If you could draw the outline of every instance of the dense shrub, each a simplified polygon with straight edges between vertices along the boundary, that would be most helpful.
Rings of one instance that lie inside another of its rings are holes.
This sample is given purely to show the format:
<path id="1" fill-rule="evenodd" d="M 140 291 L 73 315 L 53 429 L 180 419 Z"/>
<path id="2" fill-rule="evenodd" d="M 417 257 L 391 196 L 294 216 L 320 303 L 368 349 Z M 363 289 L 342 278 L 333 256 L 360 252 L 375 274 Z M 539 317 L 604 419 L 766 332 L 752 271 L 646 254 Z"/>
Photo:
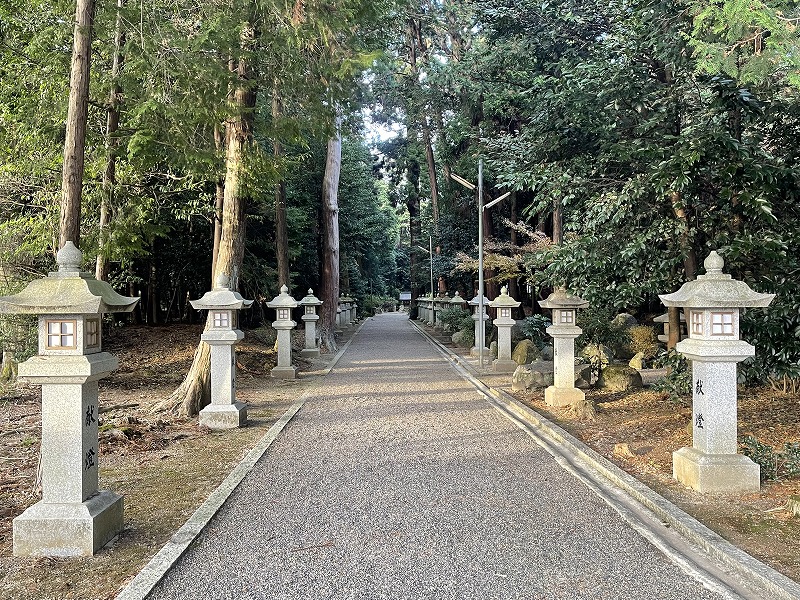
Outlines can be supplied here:
<path id="1" fill-rule="evenodd" d="M 539 349 L 542 349 L 550 340 L 549 336 L 546 332 L 546 328 L 551 325 L 551 321 L 546 315 L 536 314 L 524 319 L 520 326 L 522 333 L 528 338 L 534 342 Z"/>

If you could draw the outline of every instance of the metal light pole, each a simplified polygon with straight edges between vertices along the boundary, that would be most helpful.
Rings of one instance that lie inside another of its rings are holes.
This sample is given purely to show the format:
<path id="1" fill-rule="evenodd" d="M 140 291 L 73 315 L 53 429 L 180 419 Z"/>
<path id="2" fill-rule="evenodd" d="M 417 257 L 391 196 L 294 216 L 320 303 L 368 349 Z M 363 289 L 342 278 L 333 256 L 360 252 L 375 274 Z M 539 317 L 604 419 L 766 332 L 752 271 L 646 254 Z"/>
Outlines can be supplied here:
<path id="1" fill-rule="evenodd" d="M 484 289 L 484 270 L 483 265 L 484 261 L 483 246 L 483 214 L 484 210 L 493 206 L 509 196 L 512 192 L 507 192 L 483 206 L 483 160 L 479 158 L 478 167 L 478 249 L 479 265 L 478 269 L 479 273 L 478 305 L 479 317 L 478 321 L 479 325 L 479 335 L 480 339 L 476 341 L 476 347 L 479 348 L 479 361 L 480 369 L 483 370 L 483 350 L 485 346 Z M 451 173 L 451 178 L 470 190 L 475 190 L 476 186 L 458 175 Z"/>

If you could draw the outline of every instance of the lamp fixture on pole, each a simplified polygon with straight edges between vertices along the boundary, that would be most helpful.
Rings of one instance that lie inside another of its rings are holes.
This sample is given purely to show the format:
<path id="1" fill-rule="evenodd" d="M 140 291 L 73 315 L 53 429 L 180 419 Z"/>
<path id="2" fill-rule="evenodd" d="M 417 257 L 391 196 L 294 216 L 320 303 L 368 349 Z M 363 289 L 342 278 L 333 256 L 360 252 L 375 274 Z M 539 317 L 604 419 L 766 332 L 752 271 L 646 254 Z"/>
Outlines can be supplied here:
<path id="1" fill-rule="evenodd" d="M 510 191 L 492 200 L 486 205 L 483 204 L 483 159 L 479 159 L 478 164 L 478 182 L 477 186 L 465 179 L 453 173 L 449 174 L 451 178 L 471 191 L 478 190 L 478 251 L 479 263 L 478 267 L 479 281 L 478 297 L 479 333 L 480 339 L 476 341 L 476 347 L 480 348 L 479 357 L 479 361 L 480 369 L 483 369 L 483 349 L 485 340 L 484 299 L 484 267 L 483 238 L 483 213 L 485 209 L 490 208 L 511 195 Z"/>

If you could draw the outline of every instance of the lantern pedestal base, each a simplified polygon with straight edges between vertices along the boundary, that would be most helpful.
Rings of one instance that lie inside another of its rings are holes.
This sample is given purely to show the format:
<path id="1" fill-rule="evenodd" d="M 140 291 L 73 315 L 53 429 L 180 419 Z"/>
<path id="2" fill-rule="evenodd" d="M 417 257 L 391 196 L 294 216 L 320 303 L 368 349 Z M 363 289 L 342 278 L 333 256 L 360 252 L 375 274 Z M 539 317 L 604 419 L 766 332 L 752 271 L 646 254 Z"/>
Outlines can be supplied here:
<path id="1" fill-rule="evenodd" d="M 546 404 L 550 406 L 559 407 L 569 406 L 577 402 L 581 402 L 585 399 L 585 395 L 582 390 L 575 388 L 560 388 L 551 386 L 545 389 L 545 396 Z"/>
<path id="2" fill-rule="evenodd" d="M 227 405 L 215 404 L 208 405 L 199 412 L 199 425 L 208 427 L 215 430 L 222 429 L 229 429 L 241 427 L 247 422 L 247 404 L 240 402 Z"/>
<path id="3" fill-rule="evenodd" d="M 317 348 L 307 348 L 300 351 L 301 356 L 311 358 L 315 358 L 320 356 L 320 350 Z"/>
<path id="4" fill-rule="evenodd" d="M 513 373 L 519 365 L 513 360 L 507 360 L 495 359 L 492 364 L 493 372 L 498 373 Z"/>
<path id="5" fill-rule="evenodd" d="M 706 454 L 694 448 L 684 447 L 673 453 L 673 478 L 699 492 L 726 493 L 753 492 L 760 490 L 760 466 L 747 457 L 739 454 Z"/>
<path id="6" fill-rule="evenodd" d="M 31 506 L 13 520 L 13 555 L 18 556 L 42 556 L 65 557 L 91 556 L 123 530 L 123 497 L 108 491 L 101 491 L 81 503 L 48 503 L 41 501 Z"/>
<path id="7" fill-rule="evenodd" d="M 276 367 L 271 370 L 271 377 L 278 379 L 296 379 L 296 366 L 289 366 L 287 367 Z"/>

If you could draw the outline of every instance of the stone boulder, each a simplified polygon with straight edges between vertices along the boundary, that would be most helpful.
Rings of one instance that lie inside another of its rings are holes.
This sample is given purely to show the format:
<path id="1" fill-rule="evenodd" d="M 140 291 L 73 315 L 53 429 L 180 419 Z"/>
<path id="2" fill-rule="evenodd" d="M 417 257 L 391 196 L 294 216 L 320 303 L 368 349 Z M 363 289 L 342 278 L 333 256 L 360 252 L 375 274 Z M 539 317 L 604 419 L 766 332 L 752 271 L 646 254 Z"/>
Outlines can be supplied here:
<path id="1" fill-rule="evenodd" d="M 621 327 L 628 328 L 638 325 L 637 319 L 631 315 L 627 313 L 619 313 L 611 322 L 611 328 L 619 328 Z"/>
<path id="2" fill-rule="evenodd" d="M 554 349 L 552 344 L 546 344 L 541 350 L 541 360 L 548 361 L 552 361 L 554 358 Z"/>
<path id="3" fill-rule="evenodd" d="M 531 364 L 519 365 L 512 376 L 512 391 L 526 391 L 536 388 L 545 388 L 554 384 L 554 369 L 553 362 L 549 361 L 537 361 Z"/>
<path id="4" fill-rule="evenodd" d="M 581 389 L 587 389 L 591 387 L 592 377 L 592 365 L 585 363 L 579 363 L 575 365 L 575 387 Z"/>
<path id="5" fill-rule="evenodd" d="M 489 350 L 489 354 L 492 359 L 497 359 L 498 355 L 498 346 L 497 341 L 493 341 L 490 343 Z"/>
<path id="6" fill-rule="evenodd" d="M 465 347 L 469 345 L 465 339 L 466 335 L 464 331 L 457 331 L 451 336 L 451 340 L 454 345 L 458 347 Z"/>
<path id="7" fill-rule="evenodd" d="M 641 374 L 635 369 L 629 366 L 623 365 L 609 365 L 601 370 L 596 384 L 598 388 L 616 392 L 642 388 L 643 384 Z"/>
<path id="8" fill-rule="evenodd" d="M 524 339 L 517 344 L 512 353 L 512 359 L 519 365 L 529 364 L 540 359 L 542 355 L 541 352 L 533 341 L 529 339 Z"/>
<path id="9" fill-rule="evenodd" d="M 646 355 L 642 352 L 637 352 L 631 359 L 628 364 L 632 368 L 639 370 L 643 370 L 643 363 Z"/>

